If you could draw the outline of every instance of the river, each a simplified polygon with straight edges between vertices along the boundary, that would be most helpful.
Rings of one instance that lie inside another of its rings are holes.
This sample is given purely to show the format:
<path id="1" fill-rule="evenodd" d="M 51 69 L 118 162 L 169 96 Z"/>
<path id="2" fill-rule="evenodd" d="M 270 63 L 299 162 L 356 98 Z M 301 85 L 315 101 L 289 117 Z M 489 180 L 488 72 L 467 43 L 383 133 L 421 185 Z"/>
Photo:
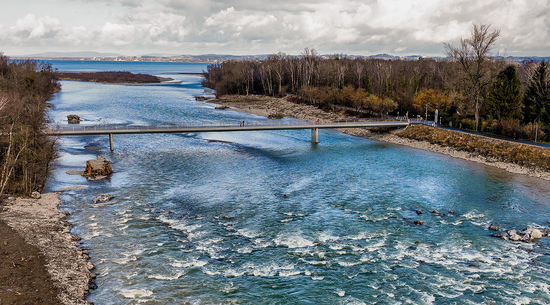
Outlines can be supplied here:
<path id="1" fill-rule="evenodd" d="M 515 243 L 491 237 L 487 227 L 492 223 L 504 229 L 546 226 L 550 218 L 550 182 L 513 174 L 494 168 L 425 151 L 347 135 L 331 130 L 319 130 L 319 145 L 310 144 L 310 130 L 180 134 L 114 135 L 115 152 L 109 152 L 108 136 L 84 136 L 59 138 L 60 157 L 47 184 L 46 192 L 80 184 L 89 188 L 63 193 L 61 209 L 71 212 L 72 232 L 82 237 L 83 246 L 89 249 L 92 263 L 96 266 L 98 288 L 91 291 L 88 300 L 99 304 L 478 304 L 550 304 L 550 243 L 547 237 L 533 243 Z M 182 83 L 166 85 L 112 85 L 62 80 L 62 90 L 53 98 L 49 116 L 54 123 L 65 124 L 67 114 L 79 114 L 84 120 L 81 124 L 133 124 L 150 125 L 197 122 L 266 120 L 262 117 L 231 111 L 214 109 L 215 105 L 195 100 L 194 96 L 204 94 L 200 76 L 175 74 L 179 72 L 201 72 L 207 64 L 52 61 L 53 66 L 61 71 L 121 70 L 172 77 Z M 107 181 L 86 181 L 83 177 L 65 174 L 69 170 L 83 170 L 85 161 L 97 155 L 110 159 L 115 173 Z M 102 193 L 115 194 L 116 198 L 106 203 L 92 204 L 92 198 Z M 423 219 L 424 225 L 414 226 L 415 219 Z"/>

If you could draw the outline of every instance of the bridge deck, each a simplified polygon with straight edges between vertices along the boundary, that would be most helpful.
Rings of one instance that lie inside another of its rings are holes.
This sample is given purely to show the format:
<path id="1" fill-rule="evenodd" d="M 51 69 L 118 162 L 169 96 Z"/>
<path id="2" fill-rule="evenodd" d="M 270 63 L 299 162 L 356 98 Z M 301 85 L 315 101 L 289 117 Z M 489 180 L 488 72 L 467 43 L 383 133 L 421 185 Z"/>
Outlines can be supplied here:
<path id="1" fill-rule="evenodd" d="M 222 132 L 276 130 L 313 129 L 357 128 L 388 127 L 404 127 L 409 125 L 409 121 L 386 121 L 382 122 L 359 122 L 329 123 L 317 124 L 305 122 L 301 123 L 289 123 L 269 124 L 254 122 L 246 122 L 244 126 L 240 126 L 239 122 L 185 125 L 179 126 L 175 125 L 155 126 L 123 125 L 106 125 L 84 126 L 56 126 L 47 130 L 47 134 L 60 136 L 81 135 L 120 134 L 136 134 L 159 133 L 184 133 L 207 132 Z"/>

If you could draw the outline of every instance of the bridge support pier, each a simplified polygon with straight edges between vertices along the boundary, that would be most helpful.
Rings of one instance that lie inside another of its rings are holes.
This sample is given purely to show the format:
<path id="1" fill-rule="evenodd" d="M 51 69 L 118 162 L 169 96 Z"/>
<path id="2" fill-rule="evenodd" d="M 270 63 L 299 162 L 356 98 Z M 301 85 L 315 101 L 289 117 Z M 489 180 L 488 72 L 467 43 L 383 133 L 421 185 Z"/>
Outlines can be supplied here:
<path id="1" fill-rule="evenodd" d="M 311 131 L 311 141 L 313 144 L 317 144 L 319 142 L 318 139 L 318 128 L 312 128 Z"/>
<path id="2" fill-rule="evenodd" d="M 109 134 L 110 150 L 112 152 L 114 151 L 113 140 L 113 134 Z"/>

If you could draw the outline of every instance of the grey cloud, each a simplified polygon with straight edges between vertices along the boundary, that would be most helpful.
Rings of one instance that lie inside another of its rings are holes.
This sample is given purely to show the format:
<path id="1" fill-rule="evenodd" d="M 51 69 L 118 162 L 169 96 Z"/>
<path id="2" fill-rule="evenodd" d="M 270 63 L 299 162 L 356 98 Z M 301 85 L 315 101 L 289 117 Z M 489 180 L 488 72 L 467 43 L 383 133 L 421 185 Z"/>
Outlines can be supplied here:
<path id="1" fill-rule="evenodd" d="M 0 28 L 0 43 L 11 47 L 35 45 L 47 45 L 57 48 L 76 46 L 98 51 L 114 47 L 120 52 L 134 53 L 144 50 L 152 51 L 161 46 L 165 52 L 184 52 L 207 53 L 219 50 L 229 53 L 255 52 L 264 53 L 285 52 L 297 55 L 305 47 L 315 48 L 322 53 L 368 54 L 385 52 L 398 55 L 417 54 L 441 55 L 443 51 L 442 41 L 457 42 L 459 38 L 468 36 L 472 22 L 489 24 L 503 31 L 497 42 L 499 49 L 506 49 L 509 54 L 547 55 L 550 47 L 550 13 L 549 0 L 534 0 L 533 6 L 527 7 L 520 2 L 511 0 L 486 0 L 482 2 L 473 0 L 426 1 L 334 0 L 330 1 L 306 0 L 297 1 L 285 0 L 268 2 L 244 0 L 219 1 L 215 0 L 194 1 L 162 0 L 124 0 L 114 1 L 92 0 L 65 0 L 76 2 L 109 4 L 113 14 L 103 18 L 102 24 L 65 24 L 61 7 L 59 15 L 50 17 L 60 22 L 47 21 L 45 16 L 37 16 L 26 21 L 22 15 L 20 24 L 3 24 Z"/>

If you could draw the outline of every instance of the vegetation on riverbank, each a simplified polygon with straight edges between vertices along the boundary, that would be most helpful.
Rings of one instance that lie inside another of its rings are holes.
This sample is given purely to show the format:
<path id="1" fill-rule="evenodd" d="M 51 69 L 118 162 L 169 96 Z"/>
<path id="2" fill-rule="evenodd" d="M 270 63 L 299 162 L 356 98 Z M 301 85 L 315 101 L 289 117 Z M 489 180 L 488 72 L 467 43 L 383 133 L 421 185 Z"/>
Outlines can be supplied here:
<path id="1" fill-rule="evenodd" d="M 56 72 L 55 74 L 58 79 L 67 80 L 87 81 L 103 83 L 112 83 L 116 84 L 131 83 L 141 84 L 150 83 L 160 83 L 161 79 L 156 76 L 145 74 L 134 74 L 130 72 L 112 71 L 106 71 L 104 72 Z"/>
<path id="2" fill-rule="evenodd" d="M 532 167 L 547 171 L 550 171 L 550 150 L 545 148 L 505 141 L 464 133 L 421 125 L 412 125 L 398 134 L 400 137 L 437 144 L 446 147 L 450 147 L 473 154 L 497 161 L 512 163 L 527 167 Z"/>
<path id="3" fill-rule="evenodd" d="M 500 33 L 497 29 L 491 32 L 488 25 L 473 25 L 470 37 L 462 39 L 457 47 L 449 43 L 445 44 L 445 51 L 449 58 L 443 60 L 420 57 L 414 60 L 346 57 L 345 55 L 321 56 L 314 50 L 305 49 L 301 56 L 292 56 L 281 53 L 269 56 L 266 60 L 231 60 L 209 66 L 202 85 L 215 89 L 218 96 L 239 94 L 243 95 L 258 94 L 273 96 L 296 95 L 322 109 L 333 109 L 337 106 L 354 109 L 359 113 L 375 116 L 383 116 L 388 113 L 398 116 L 414 117 L 418 115 L 433 120 L 436 108 L 438 112 L 438 123 L 476 130 L 480 130 L 507 136 L 532 140 L 550 141 L 550 125 L 550 75 L 546 63 L 527 60 L 521 63 L 507 62 L 502 58 L 490 53 Z"/>
<path id="4" fill-rule="evenodd" d="M 60 87 L 50 65 L 46 64 L 39 64 L 33 61 L 18 61 L 10 62 L 7 57 L 0 53 L 0 195 L 7 193 L 17 195 L 29 196 L 33 191 L 42 191 L 50 170 L 50 163 L 56 158 L 56 149 L 55 140 L 44 134 L 42 130 L 47 121 L 45 112 L 49 104 L 47 102 Z"/>

